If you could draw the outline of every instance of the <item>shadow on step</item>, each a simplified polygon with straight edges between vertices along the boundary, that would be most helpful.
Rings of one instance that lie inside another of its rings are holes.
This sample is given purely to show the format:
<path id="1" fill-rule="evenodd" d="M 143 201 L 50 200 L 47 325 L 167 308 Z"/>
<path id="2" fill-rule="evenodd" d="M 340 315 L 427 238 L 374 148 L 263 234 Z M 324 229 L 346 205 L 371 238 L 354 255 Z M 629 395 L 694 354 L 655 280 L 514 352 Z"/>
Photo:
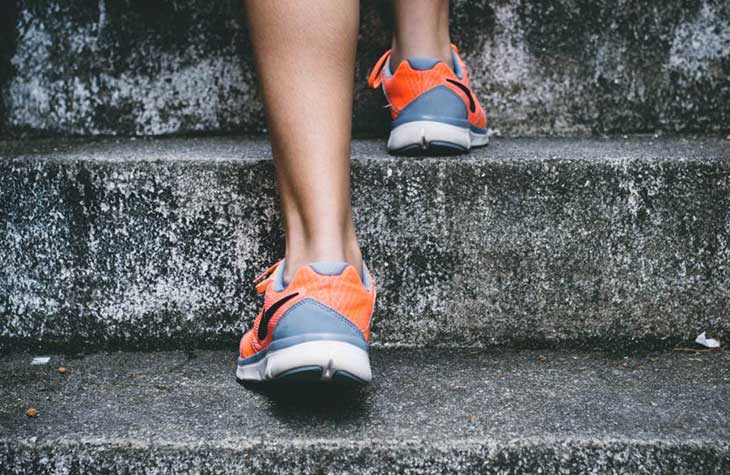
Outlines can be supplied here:
<path id="1" fill-rule="evenodd" d="M 354 422 L 358 420 L 367 418 L 370 411 L 370 395 L 372 391 L 369 386 L 326 384 L 314 382 L 286 383 L 262 383 L 238 382 L 241 386 L 266 398 L 270 403 L 273 416 L 288 422 L 295 420 L 299 422 L 305 421 L 314 422 L 321 420 L 336 420 L 340 422 Z"/>

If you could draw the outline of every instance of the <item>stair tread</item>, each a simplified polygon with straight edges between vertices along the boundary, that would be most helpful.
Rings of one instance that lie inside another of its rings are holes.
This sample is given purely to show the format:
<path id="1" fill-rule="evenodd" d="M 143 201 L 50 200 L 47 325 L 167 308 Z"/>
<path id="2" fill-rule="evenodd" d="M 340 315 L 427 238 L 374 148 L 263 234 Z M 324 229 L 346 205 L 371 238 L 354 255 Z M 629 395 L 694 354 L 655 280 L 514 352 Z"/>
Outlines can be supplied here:
<path id="1" fill-rule="evenodd" d="M 55 355 L 47 366 L 30 366 L 31 354 L 13 354 L 1 360 L 0 439 L 0 464 L 8 473 L 45 474 L 90 473 L 276 473 L 461 474 L 610 473 L 614 474 L 727 473 L 730 467 L 730 362 L 728 353 L 648 353 L 640 356 L 562 351 L 489 352 L 460 350 L 376 349 L 371 352 L 375 381 L 366 389 L 354 390 L 312 386 L 241 386 L 234 380 L 235 354 L 225 351 L 187 351 L 148 353 L 99 353 L 76 357 Z M 34 419 L 23 414 L 30 405 L 40 412 Z M 64 376 L 57 372 L 59 364 L 68 369 Z"/>
<path id="2" fill-rule="evenodd" d="M 104 161 L 109 160 L 122 162 L 129 161 L 232 161 L 236 162 L 271 159 L 271 151 L 268 141 L 261 137 L 222 136 L 218 137 L 166 138 L 117 138 L 95 139 L 91 138 L 69 139 L 0 140 L 0 159 L 51 159 Z M 530 138 L 493 140 L 489 146 L 472 150 L 469 154 L 457 157 L 431 157 L 427 161 L 448 163 L 453 160 L 501 162 L 519 160 L 596 160 L 600 161 L 641 160 L 730 159 L 730 142 L 719 137 L 703 136 L 676 136 L 658 137 L 634 135 L 621 137 L 593 138 Z M 383 139 L 355 139 L 352 144 L 352 158 L 356 160 L 365 159 L 406 160 L 424 162 L 423 159 L 388 156 Z"/>
<path id="3" fill-rule="evenodd" d="M 204 351 L 141 353 L 100 353 L 77 356 L 54 355 L 48 365 L 32 366 L 30 353 L 9 355 L 0 362 L 3 398 L 0 402 L 1 439 L 42 444 L 63 439 L 68 443 L 197 444 L 219 446 L 264 440 L 284 444 L 382 444 L 421 442 L 450 445 L 565 440 L 698 441 L 727 444 L 730 440 L 730 357 L 729 353 L 653 353 L 629 356 L 563 351 L 505 351 L 394 349 L 376 349 L 371 352 L 375 383 L 363 390 L 341 390 L 330 386 L 241 386 L 234 379 L 235 355 L 225 351 Z M 33 406 L 41 412 L 37 419 L 24 416 L 24 409 Z M 64 376 L 56 372 L 59 365 L 68 369 Z"/>

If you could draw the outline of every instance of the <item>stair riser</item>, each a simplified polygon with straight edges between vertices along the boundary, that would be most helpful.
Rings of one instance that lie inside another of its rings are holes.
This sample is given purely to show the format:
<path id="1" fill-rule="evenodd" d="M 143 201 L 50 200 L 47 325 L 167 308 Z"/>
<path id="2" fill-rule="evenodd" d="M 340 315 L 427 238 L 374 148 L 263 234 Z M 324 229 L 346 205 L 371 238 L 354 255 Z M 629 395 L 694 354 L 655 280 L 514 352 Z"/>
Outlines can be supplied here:
<path id="1" fill-rule="evenodd" d="M 468 160 L 353 160 L 354 210 L 364 254 L 376 278 L 379 294 L 372 339 L 377 344 L 467 346 L 484 345 L 629 347 L 644 344 L 665 347 L 707 330 L 721 337 L 730 335 L 730 168 L 728 160 Z M 0 314 L 4 322 L 0 330 L 3 346 L 144 348 L 230 345 L 258 310 L 259 301 L 250 284 L 252 277 L 284 253 L 271 161 L 149 161 L 35 160 L 0 161 L 0 263 Z"/>
<path id="2" fill-rule="evenodd" d="M 471 70 L 473 87 L 485 106 L 492 124 L 506 135 L 531 135 L 668 130 L 724 130 L 730 122 L 730 11 L 724 2 L 665 0 L 660 9 L 650 0 L 627 3 L 616 0 L 581 2 L 576 0 L 522 1 L 457 0 L 452 2 L 452 34 Z M 10 1 L 0 6 L 0 20 L 9 32 L 15 23 L 16 31 L 0 44 L 0 88 L 6 107 L 0 122 L 11 133 L 94 135 L 154 135 L 263 129 L 263 115 L 251 48 L 238 1 L 181 0 L 139 4 L 114 0 L 80 2 L 76 0 L 20 1 L 19 12 L 9 11 Z M 363 2 L 356 75 L 355 131 L 383 133 L 388 121 L 381 94 L 367 90 L 365 76 L 381 53 L 391 45 L 387 27 L 375 4 L 388 2 Z M 307 78 L 291 78 L 300 87 Z"/>
<path id="3" fill-rule="evenodd" d="M 270 474 L 297 474 L 307 472 L 389 474 L 397 473 L 450 474 L 475 473 L 501 475 L 545 473 L 582 474 L 595 472 L 621 474 L 721 474 L 730 470 L 730 448 L 727 444 L 704 442 L 670 444 L 634 443 L 630 441 L 576 441 L 556 439 L 544 442 L 514 442 L 502 444 L 476 444 L 461 448 L 438 447 L 417 443 L 402 447 L 384 447 L 368 441 L 358 446 L 335 447 L 316 444 L 281 446 L 265 443 L 223 450 L 218 448 L 201 446 L 161 447 L 157 446 L 133 447 L 123 443 L 81 443 L 66 441 L 55 444 L 25 444 L 14 442 L 0 444 L 0 460 L 6 473 L 34 475 L 101 473 L 131 474 L 141 472 L 177 473 L 190 472 L 225 474 L 253 473 Z"/>

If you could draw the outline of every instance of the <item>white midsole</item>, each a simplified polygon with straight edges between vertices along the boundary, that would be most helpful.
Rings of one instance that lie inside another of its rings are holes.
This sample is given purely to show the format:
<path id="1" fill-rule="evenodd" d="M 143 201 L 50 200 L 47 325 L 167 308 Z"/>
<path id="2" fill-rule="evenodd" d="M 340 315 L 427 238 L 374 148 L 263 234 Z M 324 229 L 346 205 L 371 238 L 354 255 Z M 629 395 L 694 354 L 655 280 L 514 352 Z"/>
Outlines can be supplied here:
<path id="1" fill-rule="evenodd" d="M 244 366 L 238 365 L 236 375 L 239 380 L 262 381 L 274 379 L 286 371 L 307 366 L 318 366 L 322 368 L 322 380 L 331 380 L 336 371 L 345 371 L 366 382 L 371 381 L 372 377 L 368 352 L 356 346 L 346 342 L 326 340 L 313 341 L 301 343 L 275 351 L 271 351 L 259 361 Z"/>
<path id="2" fill-rule="evenodd" d="M 389 151 L 394 151 L 417 145 L 425 149 L 432 142 L 446 142 L 458 145 L 467 150 L 473 147 L 487 145 L 489 140 L 489 136 L 488 131 L 482 134 L 473 132 L 470 128 L 466 128 L 440 122 L 423 120 L 405 123 L 393 129 L 390 134 L 387 145 Z"/>

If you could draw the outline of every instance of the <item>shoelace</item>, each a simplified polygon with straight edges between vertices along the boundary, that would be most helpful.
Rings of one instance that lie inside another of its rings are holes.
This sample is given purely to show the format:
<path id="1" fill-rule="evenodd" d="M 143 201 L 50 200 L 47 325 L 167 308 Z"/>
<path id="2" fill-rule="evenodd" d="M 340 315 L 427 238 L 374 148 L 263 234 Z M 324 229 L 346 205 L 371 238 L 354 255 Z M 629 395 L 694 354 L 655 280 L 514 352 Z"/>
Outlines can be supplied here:
<path id="1" fill-rule="evenodd" d="M 370 88 L 376 89 L 381 85 L 382 81 L 382 70 L 385 65 L 391 54 L 391 50 L 389 48 L 378 60 L 373 67 L 369 75 L 368 80 L 368 84 Z"/>
<path id="2" fill-rule="evenodd" d="M 281 264 L 282 260 L 279 260 L 274 264 L 269 267 L 258 275 L 254 280 L 255 287 L 258 294 L 264 294 L 268 284 L 273 277 L 274 273 L 280 264 Z"/>

